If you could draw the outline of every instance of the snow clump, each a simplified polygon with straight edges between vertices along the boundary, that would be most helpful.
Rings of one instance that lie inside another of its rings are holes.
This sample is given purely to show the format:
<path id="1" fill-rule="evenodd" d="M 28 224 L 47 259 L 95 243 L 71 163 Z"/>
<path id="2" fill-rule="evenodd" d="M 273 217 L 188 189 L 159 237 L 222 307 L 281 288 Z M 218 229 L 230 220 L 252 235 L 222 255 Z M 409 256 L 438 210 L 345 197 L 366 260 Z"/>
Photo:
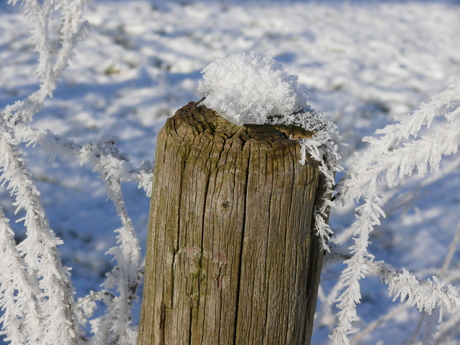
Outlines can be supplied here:
<path id="1" fill-rule="evenodd" d="M 242 53 L 231 54 L 229 57 L 217 59 L 202 70 L 203 78 L 198 85 L 198 91 L 206 97 L 201 103 L 214 110 L 226 119 L 236 125 L 251 124 L 266 124 L 270 118 L 275 116 L 286 117 L 302 110 L 307 105 L 307 94 L 297 85 L 298 77 L 287 73 L 281 64 L 270 57 L 253 53 Z"/>

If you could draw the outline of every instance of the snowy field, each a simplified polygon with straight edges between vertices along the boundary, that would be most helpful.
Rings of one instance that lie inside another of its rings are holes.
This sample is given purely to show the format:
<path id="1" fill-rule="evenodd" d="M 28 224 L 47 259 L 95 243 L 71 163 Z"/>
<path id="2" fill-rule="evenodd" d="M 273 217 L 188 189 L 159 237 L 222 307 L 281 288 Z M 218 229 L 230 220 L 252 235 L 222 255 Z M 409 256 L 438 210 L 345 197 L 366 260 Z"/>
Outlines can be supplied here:
<path id="1" fill-rule="evenodd" d="M 447 87 L 452 78 L 460 75 L 460 3 L 456 1 L 212 1 L 100 1 L 90 3 L 87 15 L 92 28 L 87 38 L 79 44 L 76 54 L 52 98 L 34 120 L 34 127 L 50 129 L 61 136 L 82 144 L 106 135 L 118 135 L 120 147 L 137 167 L 145 160 L 153 160 L 157 133 L 167 118 L 183 105 L 201 98 L 196 92 L 201 70 L 212 61 L 236 52 L 249 51 L 273 56 L 292 74 L 299 75 L 299 82 L 309 93 L 309 103 L 315 108 L 329 114 L 338 126 L 343 140 L 342 164 L 345 168 L 353 154 L 365 148 L 362 138 L 392 122 L 394 116 L 411 112 Z M 27 148 L 29 164 L 43 197 L 52 228 L 65 242 L 60 248 L 64 264 L 73 268 L 72 277 L 79 297 L 97 289 L 112 266 L 111 257 L 103 254 L 116 243 L 113 231 L 121 226 L 113 205 L 107 199 L 103 183 L 89 166 L 57 159 L 53 161 L 40 150 Z M 421 181 L 414 177 L 388 201 L 385 207 L 387 218 L 373 234 L 371 248 L 377 260 L 384 260 L 398 269 L 406 268 L 423 278 L 439 275 L 451 243 L 460 225 L 460 178 L 458 155 L 445 163 L 457 160 L 457 169 L 434 181 Z M 0 110 L 37 89 L 37 81 L 32 77 L 37 57 L 28 38 L 30 27 L 19 6 L 13 8 L 0 0 Z M 402 308 L 386 322 L 385 316 L 400 304 L 388 297 L 387 287 L 371 276 L 362 282 L 363 302 L 358 308 L 361 320 L 357 326 L 364 330 L 378 319 L 378 327 L 355 337 L 354 344 L 417 344 L 421 316 L 416 308 Z M 137 185 L 126 183 L 123 188 L 128 209 L 145 251 L 149 200 Z M 336 233 L 346 239 L 344 231 L 353 220 L 353 207 L 333 211 L 330 223 Z M 327 344 L 331 323 L 329 319 L 317 320 L 312 344 Z M 326 294 L 337 280 L 343 266 L 333 265 L 323 272 L 322 287 Z M 18 219 L 8 194 L 3 188 L 0 192 L 0 203 L 9 219 Z M 449 283 L 458 285 L 460 261 L 460 254 L 456 252 L 449 267 Z M 13 222 L 19 241 L 23 235 L 22 226 Z M 460 329 L 455 342 L 438 342 L 444 344 L 460 344 Z"/>

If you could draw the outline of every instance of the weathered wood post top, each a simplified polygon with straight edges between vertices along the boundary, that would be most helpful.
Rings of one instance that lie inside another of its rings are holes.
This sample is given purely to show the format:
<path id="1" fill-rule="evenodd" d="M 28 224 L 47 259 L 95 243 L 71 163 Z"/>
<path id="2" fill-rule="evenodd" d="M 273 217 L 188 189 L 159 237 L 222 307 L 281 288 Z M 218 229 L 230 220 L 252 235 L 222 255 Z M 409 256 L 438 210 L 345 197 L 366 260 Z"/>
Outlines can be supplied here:
<path id="1" fill-rule="evenodd" d="M 147 248 L 144 292 L 138 345 L 220 345 L 306 345 L 310 341 L 323 253 L 318 239 L 314 233 L 314 210 L 323 196 L 322 181 L 317 162 L 308 159 L 305 165 L 299 164 L 300 151 L 298 139 L 311 134 L 296 126 L 234 125 L 199 103 L 189 103 L 168 120 L 158 136 Z"/>

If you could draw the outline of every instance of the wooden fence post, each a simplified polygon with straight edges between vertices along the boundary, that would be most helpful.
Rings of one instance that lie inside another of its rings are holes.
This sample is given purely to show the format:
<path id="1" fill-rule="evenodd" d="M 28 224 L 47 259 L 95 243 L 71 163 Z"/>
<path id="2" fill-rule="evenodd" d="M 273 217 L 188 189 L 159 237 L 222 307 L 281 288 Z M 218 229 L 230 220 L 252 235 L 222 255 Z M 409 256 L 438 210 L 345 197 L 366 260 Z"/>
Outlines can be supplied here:
<path id="1" fill-rule="evenodd" d="M 307 132 L 292 126 L 233 125 L 213 111 L 196 103 L 189 103 L 168 120 L 158 136 L 146 258 L 145 280 L 138 345 L 263 345 L 306 345 L 310 341 L 323 253 L 313 229 L 315 203 L 321 200 L 321 180 L 317 164 L 311 160 L 305 165 L 299 164 L 300 152 L 298 141 L 289 139 L 289 134 L 308 136 Z"/>

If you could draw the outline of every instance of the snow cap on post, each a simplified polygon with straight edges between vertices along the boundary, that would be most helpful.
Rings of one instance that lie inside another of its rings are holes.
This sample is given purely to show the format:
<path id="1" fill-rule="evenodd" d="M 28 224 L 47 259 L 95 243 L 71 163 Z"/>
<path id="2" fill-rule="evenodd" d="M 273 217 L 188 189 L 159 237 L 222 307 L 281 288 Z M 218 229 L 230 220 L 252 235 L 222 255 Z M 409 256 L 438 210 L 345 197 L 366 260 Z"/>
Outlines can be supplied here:
<path id="1" fill-rule="evenodd" d="M 202 70 L 203 78 L 198 85 L 198 91 L 206 97 L 202 104 L 216 111 L 224 118 L 236 125 L 251 124 L 266 124 L 269 118 L 275 116 L 286 117 L 302 110 L 307 104 L 307 95 L 297 84 L 298 77 L 287 73 L 281 64 L 270 57 L 256 54 L 252 52 L 248 53 L 234 53 L 226 58 L 217 59 Z"/>
<path id="2" fill-rule="evenodd" d="M 251 53 L 238 53 L 216 60 L 202 70 L 203 78 L 198 85 L 198 91 L 206 96 L 201 103 L 235 125 L 255 124 L 260 125 L 292 125 L 300 127 L 311 133 L 311 137 L 298 138 L 301 155 L 300 163 L 304 165 L 307 161 L 307 151 L 311 158 L 318 162 L 324 185 L 323 203 L 315 211 L 315 230 L 320 239 L 324 250 L 329 251 L 328 243 L 332 232 L 327 223 L 329 208 L 332 204 L 329 200 L 335 185 L 334 173 L 342 170 L 338 163 L 340 157 L 336 140 L 338 136 L 337 129 L 334 123 L 323 114 L 311 108 L 307 103 L 307 95 L 297 83 L 298 77 L 287 73 L 281 64 L 270 57 Z M 289 138 L 297 140 L 291 133 Z"/>

